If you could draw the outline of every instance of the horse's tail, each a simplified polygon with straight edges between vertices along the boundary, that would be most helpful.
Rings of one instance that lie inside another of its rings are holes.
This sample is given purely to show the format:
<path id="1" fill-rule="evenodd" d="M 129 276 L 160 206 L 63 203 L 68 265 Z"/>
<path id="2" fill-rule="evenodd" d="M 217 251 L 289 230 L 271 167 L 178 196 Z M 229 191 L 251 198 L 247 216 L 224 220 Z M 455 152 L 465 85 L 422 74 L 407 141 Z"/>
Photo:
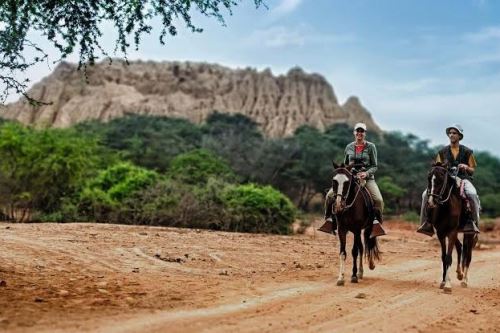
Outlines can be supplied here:
<path id="1" fill-rule="evenodd" d="M 364 229 L 364 241 L 366 249 L 365 254 L 365 255 L 369 261 L 372 261 L 373 259 L 380 260 L 381 254 L 379 250 L 378 245 L 377 239 L 376 237 L 370 238 L 370 235 L 372 230 L 372 226 L 370 224 L 370 227 Z"/>

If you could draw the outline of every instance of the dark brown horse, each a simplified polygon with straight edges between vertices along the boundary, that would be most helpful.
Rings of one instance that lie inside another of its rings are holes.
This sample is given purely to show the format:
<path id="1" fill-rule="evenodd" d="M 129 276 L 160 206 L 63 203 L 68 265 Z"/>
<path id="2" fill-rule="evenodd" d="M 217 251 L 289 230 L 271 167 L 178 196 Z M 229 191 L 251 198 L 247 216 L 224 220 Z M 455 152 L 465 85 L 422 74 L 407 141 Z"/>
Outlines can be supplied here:
<path id="1" fill-rule="evenodd" d="M 366 200 L 371 200 L 367 189 L 361 185 L 353 172 L 352 167 L 343 165 L 339 166 L 334 163 L 334 173 L 332 181 L 332 188 L 335 194 L 335 199 L 334 212 L 337 218 L 338 226 L 338 235 L 340 242 L 340 270 L 337 285 L 341 286 L 345 284 L 344 277 L 346 255 L 346 239 L 348 230 L 354 234 L 354 241 L 352 250 L 353 262 L 353 266 L 351 282 L 356 283 L 363 278 L 363 243 L 361 237 L 362 230 L 364 233 L 364 244 L 366 247 L 366 256 L 368 260 L 370 270 L 375 268 L 374 258 L 378 260 L 380 255 L 376 238 L 369 238 L 372 231 L 372 218 Z M 358 253 L 360 257 L 358 271 L 357 261 Z"/>
<path id="2" fill-rule="evenodd" d="M 460 196 L 460 191 L 456 183 L 454 170 L 449 171 L 446 165 L 439 163 L 435 163 L 429 172 L 427 189 L 428 199 L 428 217 L 429 221 L 434 227 L 441 245 L 441 255 L 443 270 L 442 281 L 439 287 L 446 292 L 451 292 L 451 279 L 449 273 L 449 269 L 452 264 L 452 257 L 453 247 L 455 247 L 457 252 L 457 278 L 462 281 L 461 285 L 466 288 L 468 281 L 468 271 L 472 256 L 472 250 L 477 240 L 476 234 L 464 234 L 463 241 L 463 247 L 458 238 L 458 231 L 461 220 L 464 216 L 465 212 L 462 198 Z"/>

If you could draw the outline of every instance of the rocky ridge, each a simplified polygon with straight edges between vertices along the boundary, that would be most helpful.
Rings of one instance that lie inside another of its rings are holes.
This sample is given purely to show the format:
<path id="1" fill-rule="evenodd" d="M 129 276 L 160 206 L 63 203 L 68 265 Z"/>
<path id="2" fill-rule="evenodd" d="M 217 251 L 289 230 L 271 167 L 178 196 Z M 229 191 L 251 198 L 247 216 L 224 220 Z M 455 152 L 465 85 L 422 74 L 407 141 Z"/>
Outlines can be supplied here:
<path id="1" fill-rule="evenodd" d="M 34 85 L 28 93 L 35 98 L 53 103 L 51 105 L 31 106 L 22 99 L 7 106 L 2 116 L 8 119 L 14 119 L 26 124 L 56 127 L 67 127 L 79 122 L 94 119 L 105 121 L 132 113 L 186 118 L 198 124 L 214 111 L 244 114 L 258 123 L 267 136 L 280 137 L 291 135 L 300 125 L 308 124 L 321 130 L 332 124 L 341 123 L 353 124 L 360 121 L 366 122 L 370 130 L 381 132 L 370 114 L 362 105 L 357 97 L 350 97 L 343 105 L 339 104 L 332 87 L 321 75 L 306 73 L 298 67 L 293 68 L 285 75 L 274 76 L 269 69 L 261 71 L 249 68 L 243 69 L 233 69 L 213 64 L 186 62 L 168 62 L 136 61 L 129 64 L 115 59 L 111 65 L 106 61 L 89 68 L 87 82 L 74 63 L 61 62 L 51 74 Z"/>

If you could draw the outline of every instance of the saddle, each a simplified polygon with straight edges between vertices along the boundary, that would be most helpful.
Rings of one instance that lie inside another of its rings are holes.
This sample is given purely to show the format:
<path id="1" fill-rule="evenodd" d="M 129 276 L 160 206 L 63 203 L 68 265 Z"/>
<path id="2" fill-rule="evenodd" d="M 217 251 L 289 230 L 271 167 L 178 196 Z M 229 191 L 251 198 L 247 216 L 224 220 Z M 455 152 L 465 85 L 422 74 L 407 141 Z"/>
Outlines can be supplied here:
<path id="1" fill-rule="evenodd" d="M 366 206 L 368 211 L 368 215 L 371 222 L 375 219 L 375 209 L 374 202 L 369 191 L 368 190 L 364 185 L 365 184 L 360 184 L 361 188 L 360 192 L 363 197 Z"/>
<path id="2" fill-rule="evenodd" d="M 458 177 L 454 177 L 455 182 L 453 186 L 459 190 L 459 196 L 462 201 L 463 205 L 462 206 L 462 210 L 460 215 L 459 226 L 458 230 L 463 232 L 464 227 L 469 223 L 474 223 L 470 201 L 465 192 L 464 188 L 465 182 Z M 426 209 L 429 209 L 427 203 L 426 204 Z"/>

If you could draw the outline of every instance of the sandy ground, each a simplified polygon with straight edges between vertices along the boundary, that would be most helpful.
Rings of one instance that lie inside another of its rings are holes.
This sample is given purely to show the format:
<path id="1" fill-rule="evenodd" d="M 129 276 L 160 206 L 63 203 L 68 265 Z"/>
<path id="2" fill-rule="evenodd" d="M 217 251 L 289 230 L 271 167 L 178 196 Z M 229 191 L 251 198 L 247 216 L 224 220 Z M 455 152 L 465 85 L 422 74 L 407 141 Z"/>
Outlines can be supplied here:
<path id="1" fill-rule="evenodd" d="M 468 288 L 463 288 L 453 275 L 453 293 L 446 294 L 438 288 L 441 276 L 440 254 L 437 240 L 415 233 L 415 225 L 397 221 L 389 221 L 384 224 L 389 234 L 380 240 L 383 259 L 372 272 L 365 267 L 364 278 L 357 285 L 349 282 L 352 262 L 349 249 L 345 286 L 339 288 L 335 283 L 338 272 L 338 242 L 336 238 L 310 229 L 304 235 L 282 236 L 241 234 L 170 228 L 127 226 L 99 224 L 0 224 L 0 281 L 0 324 L 0 331 L 5 332 L 363 332 L 500 332 L 500 280 L 498 276 L 500 259 L 500 225 L 480 235 L 480 246 L 474 251 Z M 349 235 L 348 249 L 353 242 Z"/>

